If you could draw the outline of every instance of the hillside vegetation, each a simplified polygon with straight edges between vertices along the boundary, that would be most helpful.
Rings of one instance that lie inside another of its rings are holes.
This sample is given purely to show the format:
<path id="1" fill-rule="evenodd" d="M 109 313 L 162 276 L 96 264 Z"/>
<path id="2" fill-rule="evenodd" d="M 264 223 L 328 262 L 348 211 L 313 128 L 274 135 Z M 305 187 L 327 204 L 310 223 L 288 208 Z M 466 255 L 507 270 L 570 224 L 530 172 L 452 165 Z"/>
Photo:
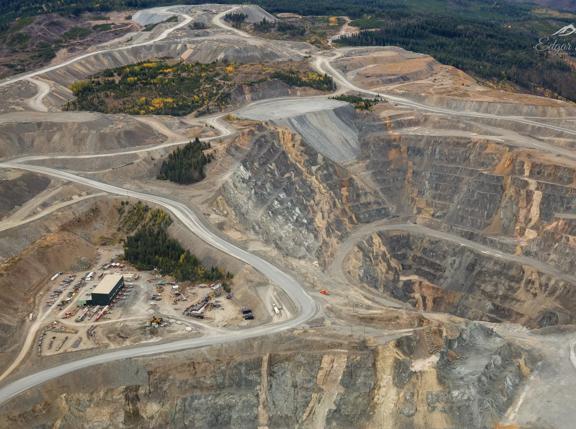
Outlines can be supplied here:
<path id="1" fill-rule="evenodd" d="M 497 0 L 321 0 L 312 2 L 303 0 L 252 0 L 254 4 L 260 5 L 272 13 L 291 12 L 303 15 L 348 16 L 354 19 L 353 24 L 370 31 L 340 40 L 345 45 L 397 45 L 410 50 L 431 55 L 443 63 L 455 66 L 479 78 L 498 84 L 513 85 L 525 91 L 576 100 L 576 74 L 574 70 L 574 57 L 552 53 L 537 53 L 534 48 L 540 37 L 548 36 L 561 27 L 576 22 L 576 15 L 572 13 L 543 13 L 541 8 L 524 2 Z M 8 28 L 17 17 L 26 17 L 55 12 L 70 16 L 79 15 L 85 12 L 102 12 L 132 8 L 139 8 L 182 3 L 174 0 L 113 0 L 105 2 L 70 0 L 31 0 L 24 2 L 13 0 L 0 0 L 0 30 Z M 14 44 L 27 43 L 25 35 L 14 35 Z M 296 25 L 286 29 L 287 34 L 301 32 L 302 28 Z M 272 25 L 264 22 L 256 26 L 262 31 L 269 31 Z M 558 8 L 573 8 L 573 2 L 560 2 Z M 44 45 L 44 55 L 52 56 L 50 45 Z M 201 4 L 203 0 L 191 0 L 188 4 Z M 222 0 L 218 3 L 239 3 L 233 0 Z M 242 17 L 229 18 L 241 24 Z M 557 3 L 545 2 L 549 8 Z"/>
<path id="2" fill-rule="evenodd" d="M 246 14 L 239 12 L 232 12 L 225 15 L 224 18 L 227 22 L 231 23 L 233 26 L 237 28 L 246 20 L 247 16 Z"/>
<path id="3" fill-rule="evenodd" d="M 325 74 L 320 74 L 316 72 L 300 73 L 294 70 L 288 70 L 286 71 L 277 71 L 272 74 L 272 78 L 278 79 L 291 86 L 308 87 L 323 91 L 333 91 L 336 89 L 336 85 L 331 77 Z"/>
<path id="4" fill-rule="evenodd" d="M 180 116 L 195 113 L 199 115 L 219 111 L 230 104 L 232 90 L 243 85 L 252 85 L 273 79 L 280 80 L 291 86 L 308 87 L 322 91 L 332 91 L 335 87 L 331 77 L 310 70 L 306 62 L 288 62 L 278 63 L 272 68 L 265 64 L 229 64 L 216 62 L 208 64 L 161 61 L 148 61 L 103 71 L 85 80 L 74 82 L 70 87 L 76 98 L 65 105 L 65 110 L 75 110 L 96 111 L 106 113 L 124 113 L 137 115 L 160 114 Z"/>
<path id="5" fill-rule="evenodd" d="M 149 227 L 140 229 L 133 235 L 128 237 L 124 246 L 124 258 L 138 269 L 145 270 L 158 269 L 161 274 L 174 276 L 179 281 L 208 281 L 221 280 L 227 277 L 218 267 L 206 267 L 193 255 L 188 250 L 184 250 L 178 242 L 170 237 L 165 228 L 154 228 Z"/>
<path id="6" fill-rule="evenodd" d="M 162 61 L 150 61 L 107 70 L 86 80 L 76 82 L 70 86 L 76 98 L 67 105 L 67 110 L 85 110 L 109 113 L 185 115 L 197 111 L 201 113 L 217 110 L 228 103 L 230 80 L 225 67 L 220 64 L 200 64 L 170 63 Z"/>
<path id="7" fill-rule="evenodd" d="M 76 17 L 63 16 L 56 14 L 45 14 L 38 16 L 27 16 L 8 22 L 3 21 L 4 17 L 0 17 L 0 77 L 27 71 L 44 65 L 54 58 L 60 49 L 66 49 L 70 52 L 75 52 L 120 36 L 137 29 L 137 24 L 127 20 L 109 21 L 107 16 L 97 16 L 86 14 Z"/>
<path id="8" fill-rule="evenodd" d="M 219 267 L 206 267 L 189 251 L 184 249 L 179 242 L 168 235 L 167 229 L 172 222 L 170 216 L 161 209 L 153 209 L 140 202 L 133 204 L 122 202 L 119 208 L 120 216 L 120 229 L 130 233 L 124 244 L 124 258 L 138 269 L 146 270 L 158 269 L 160 273 L 173 276 L 179 281 L 209 281 L 229 279 L 233 276 L 229 273 L 224 273 Z"/>
<path id="9" fill-rule="evenodd" d="M 183 184 L 189 184 L 199 182 L 205 178 L 204 167 L 213 159 L 212 155 L 206 155 L 203 150 L 211 148 L 208 143 L 202 143 L 197 137 L 194 142 L 191 142 L 169 154 L 168 158 L 162 162 L 159 174 L 157 179 L 164 180 L 169 180 L 176 183 Z"/>
<path id="10" fill-rule="evenodd" d="M 571 64 L 567 62 L 560 56 L 538 52 L 533 47 L 538 43 L 527 21 L 507 24 L 479 18 L 460 18 L 456 25 L 453 17 L 429 16 L 400 13 L 394 14 L 387 13 L 380 16 L 355 20 L 351 24 L 368 30 L 339 39 L 340 44 L 355 46 L 399 46 L 411 51 L 429 54 L 442 63 L 454 66 L 484 80 L 511 83 L 522 89 L 538 94 L 558 96 L 576 101 L 576 75 Z"/>
<path id="11" fill-rule="evenodd" d="M 371 111 L 373 107 L 381 101 L 377 97 L 370 99 L 355 95 L 340 95 L 335 97 L 332 97 L 333 99 L 349 103 L 353 105 L 356 110 L 365 111 Z"/>

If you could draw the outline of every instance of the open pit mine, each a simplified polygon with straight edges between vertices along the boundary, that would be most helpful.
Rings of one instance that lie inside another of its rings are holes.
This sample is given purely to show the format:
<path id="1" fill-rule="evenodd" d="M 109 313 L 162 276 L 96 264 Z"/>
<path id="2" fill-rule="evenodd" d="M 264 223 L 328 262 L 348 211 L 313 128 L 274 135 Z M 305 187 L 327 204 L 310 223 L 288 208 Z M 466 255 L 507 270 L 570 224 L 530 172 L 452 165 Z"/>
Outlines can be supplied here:
<path id="1" fill-rule="evenodd" d="M 242 14 L 248 24 L 278 19 L 255 5 L 206 5 L 149 8 L 130 14 L 132 32 L 69 55 L 57 56 L 48 66 L 0 80 L 0 428 L 364 428 L 466 429 L 574 428 L 576 382 L 576 105 L 570 102 L 494 89 L 428 56 L 394 47 L 347 48 L 268 38 L 230 23 L 230 14 Z M 172 78 L 191 86 L 163 94 L 146 91 L 145 78 L 160 88 Z M 370 104 L 362 110 L 351 96 Z"/>

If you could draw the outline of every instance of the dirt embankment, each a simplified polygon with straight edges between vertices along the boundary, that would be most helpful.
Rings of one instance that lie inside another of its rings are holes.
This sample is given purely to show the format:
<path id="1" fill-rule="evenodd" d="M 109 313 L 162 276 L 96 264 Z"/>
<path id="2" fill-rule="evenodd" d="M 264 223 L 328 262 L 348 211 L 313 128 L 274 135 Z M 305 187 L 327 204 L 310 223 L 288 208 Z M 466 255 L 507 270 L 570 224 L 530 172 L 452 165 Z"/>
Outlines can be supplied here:
<path id="1" fill-rule="evenodd" d="M 98 242 L 114 234 L 117 217 L 113 203 L 101 201 L 94 204 L 86 206 L 85 210 L 53 232 L 45 235 L 31 244 L 18 255 L 5 261 L 0 267 L 0 305 L 3 309 L 0 319 L 0 365 L 6 364 L 18 350 L 20 342 L 14 339 L 24 339 L 28 321 L 36 315 L 40 298 L 45 291 L 45 286 L 49 279 L 55 272 L 68 271 L 89 267 L 95 260 Z M 25 228 L 22 233 L 27 233 Z"/>
<path id="2" fill-rule="evenodd" d="M 10 352 L 16 351 L 18 343 L 13 342 L 15 338 L 24 337 L 26 321 L 34 310 L 36 305 L 36 299 L 41 292 L 45 283 L 54 272 L 71 270 L 83 263 L 88 265 L 95 255 L 95 248 L 91 243 L 71 232 L 63 231 L 58 233 L 50 234 L 37 241 L 17 257 L 7 261 L 0 267 L 0 302 L 3 309 L 0 319 L 0 362 L 4 361 Z"/>
<path id="3" fill-rule="evenodd" d="M 36 113 L 15 113 L 3 116 L 0 126 L 0 157 L 22 156 L 29 154 L 52 153 L 96 153 L 117 150 L 124 147 L 141 146 L 160 142 L 163 136 L 152 127 L 145 123 L 128 117 L 97 114 L 84 112 L 80 113 L 67 112 L 58 114 Z"/>
<path id="4" fill-rule="evenodd" d="M 23 174 L 16 174 L 15 177 L 10 177 L 0 181 L 0 217 L 4 216 L 13 209 L 29 200 L 47 188 L 50 183 L 50 179 L 45 176 L 42 176 L 31 173 L 25 173 Z"/>
<path id="5" fill-rule="evenodd" d="M 476 111 L 506 115 L 555 116 L 574 116 L 574 104 L 550 98 L 497 89 L 485 85 L 458 69 L 440 63 L 430 56 L 412 52 L 396 47 L 372 48 L 355 48 L 347 51 L 334 65 L 344 73 L 350 81 L 360 87 L 390 94 L 397 94 L 432 105 L 445 107 L 457 111 Z"/>

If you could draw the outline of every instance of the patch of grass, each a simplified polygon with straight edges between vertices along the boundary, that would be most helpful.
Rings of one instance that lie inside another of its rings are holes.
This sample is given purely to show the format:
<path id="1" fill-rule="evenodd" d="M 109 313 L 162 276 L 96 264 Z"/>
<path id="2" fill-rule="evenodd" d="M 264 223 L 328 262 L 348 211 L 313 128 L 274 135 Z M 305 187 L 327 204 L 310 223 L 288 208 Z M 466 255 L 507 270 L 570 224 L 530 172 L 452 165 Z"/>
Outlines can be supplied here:
<path id="1" fill-rule="evenodd" d="M 63 34 L 63 39 L 68 41 L 71 40 L 77 40 L 82 39 L 88 36 L 92 31 L 91 29 L 80 27 L 74 27 L 64 33 Z"/>
<path id="2" fill-rule="evenodd" d="M 112 29 L 112 24 L 106 23 L 104 24 L 102 24 L 94 25 L 92 28 L 93 31 L 107 31 Z"/>

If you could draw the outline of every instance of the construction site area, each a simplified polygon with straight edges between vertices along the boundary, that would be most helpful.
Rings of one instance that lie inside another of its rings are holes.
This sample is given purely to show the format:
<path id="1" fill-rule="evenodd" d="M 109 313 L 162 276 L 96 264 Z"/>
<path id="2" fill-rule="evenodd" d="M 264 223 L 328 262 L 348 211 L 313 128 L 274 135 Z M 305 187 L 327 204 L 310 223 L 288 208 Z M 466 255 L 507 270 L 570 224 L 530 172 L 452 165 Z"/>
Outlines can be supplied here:
<path id="1" fill-rule="evenodd" d="M 121 250 L 113 247 L 100 249 L 97 266 L 85 271 L 73 272 L 57 272 L 50 278 L 38 313 L 30 313 L 30 321 L 37 323 L 36 353 L 39 357 L 99 347 L 114 347 L 146 341 L 157 341 L 177 336 L 200 336 L 210 332 L 216 332 L 222 328 L 248 326 L 270 318 L 270 314 L 264 314 L 260 308 L 254 309 L 249 300 L 237 298 L 229 285 L 221 282 L 206 283 L 176 282 L 171 277 L 162 275 L 156 271 L 138 271 L 121 259 Z M 280 302 L 270 302 L 268 313 L 278 316 L 284 311 Z"/>

